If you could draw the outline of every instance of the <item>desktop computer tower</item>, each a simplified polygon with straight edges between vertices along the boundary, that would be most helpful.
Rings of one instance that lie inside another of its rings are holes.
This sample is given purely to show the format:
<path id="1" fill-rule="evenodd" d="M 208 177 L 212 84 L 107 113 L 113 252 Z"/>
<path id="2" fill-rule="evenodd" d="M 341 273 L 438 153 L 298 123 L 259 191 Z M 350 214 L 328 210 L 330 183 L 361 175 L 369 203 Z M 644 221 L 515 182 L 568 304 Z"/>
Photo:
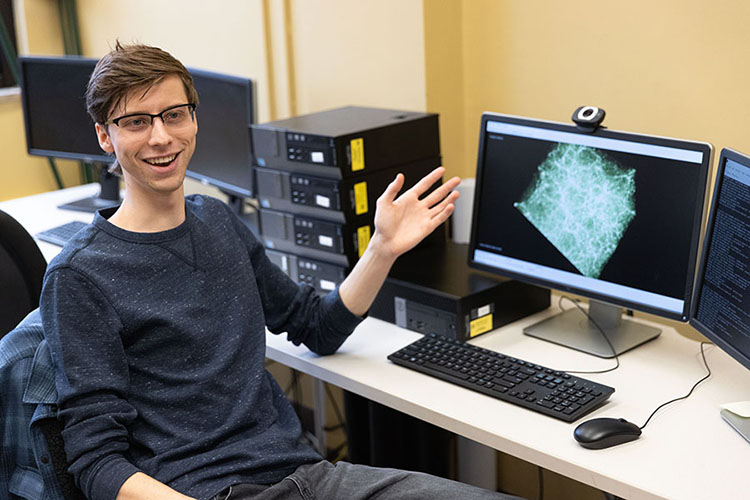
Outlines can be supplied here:
<path id="1" fill-rule="evenodd" d="M 344 391 L 344 409 L 346 424 L 348 462 L 377 467 L 386 467 L 421 472 L 450 479 L 456 479 L 456 437 L 453 433 L 434 425 L 380 404 L 348 391 Z"/>
<path id="2" fill-rule="evenodd" d="M 441 158 L 437 156 L 411 163 L 344 179 L 331 179 L 304 173 L 291 172 L 264 167 L 254 167 L 260 207 L 298 214 L 343 223 L 372 218 L 378 198 L 399 173 L 403 173 L 405 177 L 404 189 L 411 187 L 419 180 L 441 164 Z"/>
<path id="3" fill-rule="evenodd" d="M 374 230 L 372 218 L 361 222 L 357 225 L 327 221 L 306 216 L 266 209 L 259 209 L 261 238 L 266 248 L 294 254 L 346 267 L 352 267 L 364 251 Z"/>
<path id="4" fill-rule="evenodd" d="M 463 341 L 545 309 L 550 305 L 550 290 L 494 276 L 469 268 L 467 262 L 467 245 L 447 241 L 444 246 L 414 249 L 397 260 L 370 310 L 369 315 L 421 333 L 434 333 L 458 340 Z"/>
<path id="5" fill-rule="evenodd" d="M 341 108 L 264 123 L 251 125 L 255 164 L 259 166 L 335 179 L 352 177 L 395 166 L 440 157 L 438 114 L 350 106 Z"/>
<path id="6" fill-rule="evenodd" d="M 267 249 L 277 250 L 350 268 L 355 264 L 366 248 L 374 231 L 374 223 L 373 216 L 350 223 L 339 223 L 296 214 L 266 209 L 259 209 L 259 216 L 261 239 Z M 446 241 L 446 226 L 442 224 L 420 243 L 419 247 L 440 246 Z"/>
<path id="7" fill-rule="evenodd" d="M 322 295 L 327 293 L 336 288 L 344 279 L 348 272 L 349 268 L 331 263 L 296 255 L 291 253 L 267 249 L 266 252 L 270 260 L 280 268 L 294 281 L 301 284 L 307 284 L 315 288 L 318 294 Z"/>

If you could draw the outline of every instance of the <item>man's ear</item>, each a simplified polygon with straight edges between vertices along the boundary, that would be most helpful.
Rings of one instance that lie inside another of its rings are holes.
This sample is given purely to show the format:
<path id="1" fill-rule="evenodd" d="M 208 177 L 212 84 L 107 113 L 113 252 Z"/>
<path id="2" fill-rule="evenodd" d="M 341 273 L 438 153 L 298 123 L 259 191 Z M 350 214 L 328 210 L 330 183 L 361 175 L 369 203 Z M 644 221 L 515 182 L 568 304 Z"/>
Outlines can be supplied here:
<path id="1" fill-rule="evenodd" d="M 95 128 L 98 141 L 101 149 L 108 153 L 114 154 L 114 148 L 107 130 L 106 126 L 96 123 Z"/>

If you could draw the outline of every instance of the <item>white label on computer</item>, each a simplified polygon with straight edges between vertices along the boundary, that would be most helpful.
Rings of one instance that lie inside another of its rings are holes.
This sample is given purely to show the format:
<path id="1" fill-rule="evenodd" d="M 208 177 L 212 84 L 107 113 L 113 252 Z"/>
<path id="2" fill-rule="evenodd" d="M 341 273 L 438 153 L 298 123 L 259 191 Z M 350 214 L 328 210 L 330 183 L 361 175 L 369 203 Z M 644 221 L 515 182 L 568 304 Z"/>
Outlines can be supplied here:
<path id="1" fill-rule="evenodd" d="M 477 313 L 477 317 L 481 317 L 486 315 L 490 313 L 491 311 L 490 305 L 486 305 L 479 308 L 478 307 Z"/>
<path id="2" fill-rule="evenodd" d="M 317 205 L 327 208 L 331 208 L 330 207 L 331 202 L 329 198 L 321 195 L 316 195 L 315 200 Z"/>
<path id="3" fill-rule="evenodd" d="M 311 161 L 317 163 L 323 163 L 324 159 L 324 157 L 323 152 L 317 151 L 315 151 L 311 153 Z"/>
<path id="4" fill-rule="evenodd" d="M 324 246 L 331 247 L 333 246 L 333 238 L 329 237 L 330 236 L 319 235 L 319 243 Z"/>
<path id="5" fill-rule="evenodd" d="M 322 279 L 318 282 L 321 290 L 329 291 L 335 289 L 336 286 L 334 282 L 327 280 Z"/>

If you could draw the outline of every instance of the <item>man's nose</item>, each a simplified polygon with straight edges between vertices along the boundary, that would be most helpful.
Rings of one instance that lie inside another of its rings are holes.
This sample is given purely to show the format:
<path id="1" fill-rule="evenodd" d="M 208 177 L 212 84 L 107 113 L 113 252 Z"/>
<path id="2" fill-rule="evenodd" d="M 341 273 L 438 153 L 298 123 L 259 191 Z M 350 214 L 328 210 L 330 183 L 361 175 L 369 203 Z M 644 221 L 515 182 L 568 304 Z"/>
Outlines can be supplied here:
<path id="1" fill-rule="evenodd" d="M 153 145 L 165 144 L 171 141 L 171 136 L 164 123 L 160 117 L 154 117 L 152 124 L 150 137 L 149 144 Z"/>

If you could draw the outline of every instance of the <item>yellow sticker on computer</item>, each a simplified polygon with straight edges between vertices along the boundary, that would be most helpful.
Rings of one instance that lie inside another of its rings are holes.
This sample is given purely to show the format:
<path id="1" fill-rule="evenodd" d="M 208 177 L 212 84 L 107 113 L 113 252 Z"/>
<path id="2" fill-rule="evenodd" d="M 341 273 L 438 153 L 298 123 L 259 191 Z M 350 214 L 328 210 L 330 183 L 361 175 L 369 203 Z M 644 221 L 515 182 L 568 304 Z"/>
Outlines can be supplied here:
<path id="1" fill-rule="evenodd" d="M 351 158 L 351 167 L 352 171 L 357 171 L 365 169 L 364 158 L 364 143 L 363 138 L 358 138 L 350 140 Z"/>
<path id="2" fill-rule="evenodd" d="M 491 313 L 486 315 L 475 319 L 470 322 L 470 327 L 469 336 L 473 337 L 486 332 L 492 330 L 493 320 L 493 316 Z"/>
<path id="3" fill-rule="evenodd" d="M 367 226 L 362 226 L 357 229 L 358 243 L 358 256 L 361 257 L 370 241 L 371 234 L 370 225 L 365 225 Z"/>
<path id="4" fill-rule="evenodd" d="M 368 212 L 367 184 L 365 181 L 357 183 L 353 186 L 354 191 L 355 211 L 356 215 L 360 215 Z"/>

